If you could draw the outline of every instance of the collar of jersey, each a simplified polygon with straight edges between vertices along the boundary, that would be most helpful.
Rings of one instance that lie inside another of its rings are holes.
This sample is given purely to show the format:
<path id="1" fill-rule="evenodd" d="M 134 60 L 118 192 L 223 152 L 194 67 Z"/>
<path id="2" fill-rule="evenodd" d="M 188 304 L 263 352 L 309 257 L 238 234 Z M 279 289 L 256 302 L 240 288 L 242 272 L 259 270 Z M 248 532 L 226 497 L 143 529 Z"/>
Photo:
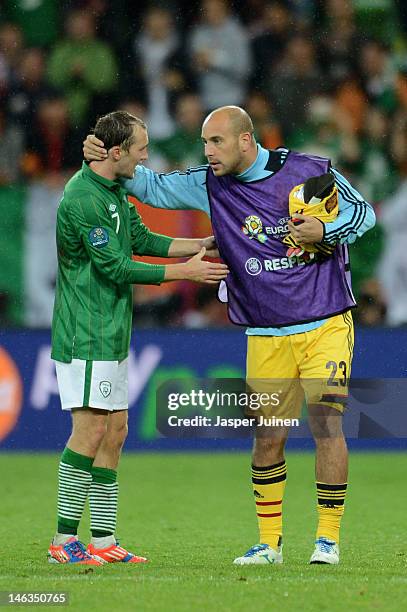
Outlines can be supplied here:
<path id="1" fill-rule="evenodd" d="M 94 172 L 90 167 L 89 162 L 84 161 L 82 166 L 82 170 L 85 176 L 90 178 L 95 181 L 112 190 L 116 190 L 122 188 L 117 181 L 113 181 L 106 178 Z"/>
<path id="2" fill-rule="evenodd" d="M 269 171 L 265 170 L 268 161 L 269 155 L 269 151 L 258 144 L 257 145 L 258 152 L 255 160 L 250 167 L 240 174 L 236 175 L 235 178 L 243 182 L 248 182 L 258 180 L 266 177 L 272 173 Z"/>

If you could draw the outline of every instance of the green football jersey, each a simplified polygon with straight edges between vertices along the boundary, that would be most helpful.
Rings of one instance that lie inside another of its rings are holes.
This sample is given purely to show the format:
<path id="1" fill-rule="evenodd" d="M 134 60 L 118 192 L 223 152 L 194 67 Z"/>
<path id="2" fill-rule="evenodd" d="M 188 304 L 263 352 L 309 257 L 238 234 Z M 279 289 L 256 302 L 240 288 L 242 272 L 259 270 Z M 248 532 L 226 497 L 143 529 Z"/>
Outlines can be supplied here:
<path id="1" fill-rule="evenodd" d="M 81 170 L 68 181 L 58 209 L 56 234 L 58 258 L 58 271 L 52 328 L 52 359 L 68 363 L 74 358 L 89 360 L 121 360 L 127 357 L 129 348 L 132 316 L 132 283 L 158 284 L 164 280 L 165 266 L 132 261 L 132 254 L 167 256 L 172 238 L 150 232 L 143 223 L 133 204 L 128 201 L 126 192 L 118 182 L 106 179 L 97 174 L 84 162 Z"/>

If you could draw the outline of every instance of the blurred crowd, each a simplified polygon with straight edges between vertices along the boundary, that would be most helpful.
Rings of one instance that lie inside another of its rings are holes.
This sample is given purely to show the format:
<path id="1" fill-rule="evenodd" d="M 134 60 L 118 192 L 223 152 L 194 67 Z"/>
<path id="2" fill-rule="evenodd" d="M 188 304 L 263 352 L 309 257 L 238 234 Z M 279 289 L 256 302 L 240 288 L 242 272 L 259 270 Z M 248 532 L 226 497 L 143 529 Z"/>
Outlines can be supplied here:
<path id="1" fill-rule="evenodd" d="M 206 113 L 218 105 L 235 104 L 244 106 L 253 118 L 257 140 L 267 148 L 282 146 L 328 157 L 375 208 L 379 224 L 351 249 L 353 281 L 360 305 L 356 315 L 361 325 L 407 325 L 407 183 L 407 3 L 403 0 L 251 0 L 231 3 L 226 0 L 178 1 L 150 3 L 99 0 L 77 1 L 38 0 L 34 2 L 0 1 L 0 187 L 9 189 L 23 185 L 28 188 L 24 246 L 30 253 L 24 265 L 26 306 L 23 321 L 30 326 L 49 326 L 56 267 L 53 240 L 56 207 L 65 181 L 82 163 L 82 140 L 99 115 L 122 107 L 147 121 L 151 140 L 149 166 L 160 173 L 205 162 L 199 129 Z M 205 327 L 229 324 L 213 291 L 202 287 L 192 292 L 179 284 L 173 292 L 149 295 L 141 288 L 135 288 L 136 315 L 140 324 Z M 0 316 L 5 323 L 6 296 L 0 296 Z M 180 227 L 191 228 L 186 211 Z"/>

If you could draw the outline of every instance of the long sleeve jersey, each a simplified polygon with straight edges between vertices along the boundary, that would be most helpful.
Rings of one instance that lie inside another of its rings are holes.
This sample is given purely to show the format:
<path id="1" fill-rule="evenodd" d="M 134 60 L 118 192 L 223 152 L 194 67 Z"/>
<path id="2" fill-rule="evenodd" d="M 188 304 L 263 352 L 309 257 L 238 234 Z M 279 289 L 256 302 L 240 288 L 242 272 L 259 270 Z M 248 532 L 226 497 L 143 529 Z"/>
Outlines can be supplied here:
<path id="1" fill-rule="evenodd" d="M 141 201 L 155 207 L 169 209 L 191 209 L 200 210 L 210 216 L 210 208 L 206 183 L 208 165 L 202 165 L 183 172 L 177 171 L 165 174 L 158 174 L 142 166 L 137 166 L 133 179 L 124 182 L 124 187 Z M 335 221 L 324 225 L 324 242 L 330 244 L 351 244 L 375 224 L 375 214 L 372 207 L 362 196 L 338 171 L 332 168 L 338 189 L 339 199 L 339 214 Z M 235 177 L 244 182 L 257 181 L 274 174 L 267 166 L 269 151 L 258 145 L 258 156 L 251 166 L 242 173 Z M 247 335 L 276 335 L 280 336 L 309 331 L 322 325 L 326 320 L 321 320 L 310 323 L 278 328 L 248 328 Z M 277 150 L 283 162 L 288 153 L 287 149 L 282 148 Z"/>

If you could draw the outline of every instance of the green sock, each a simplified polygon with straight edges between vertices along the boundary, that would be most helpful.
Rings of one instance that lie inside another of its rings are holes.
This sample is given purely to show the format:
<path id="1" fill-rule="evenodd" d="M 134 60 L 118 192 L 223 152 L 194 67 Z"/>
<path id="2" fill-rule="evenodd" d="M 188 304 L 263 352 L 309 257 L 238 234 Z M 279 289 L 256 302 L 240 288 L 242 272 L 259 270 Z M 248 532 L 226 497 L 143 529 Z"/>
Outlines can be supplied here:
<path id="1" fill-rule="evenodd" d="M 76 535 L 79 523 L 82 516 L 92 479 L 91 471 L 94 458 L 88 457 L 75 452 L 66 447 L 62 454 L 59 466 L 58 493 L 58 523 L 57 532 L 60 534 L 69 534 Z"/>
<path id="2" fill-rule="evenodd" d="M 89 502 L 91 518 L 91 530 L 93 538 L 100 538 L 115 534 L 116 529 L 117 515 L 118 493 L 117 473 L 115 470 L 101 467 L 92 467 L 92 482 L 89 491 Z"/>

